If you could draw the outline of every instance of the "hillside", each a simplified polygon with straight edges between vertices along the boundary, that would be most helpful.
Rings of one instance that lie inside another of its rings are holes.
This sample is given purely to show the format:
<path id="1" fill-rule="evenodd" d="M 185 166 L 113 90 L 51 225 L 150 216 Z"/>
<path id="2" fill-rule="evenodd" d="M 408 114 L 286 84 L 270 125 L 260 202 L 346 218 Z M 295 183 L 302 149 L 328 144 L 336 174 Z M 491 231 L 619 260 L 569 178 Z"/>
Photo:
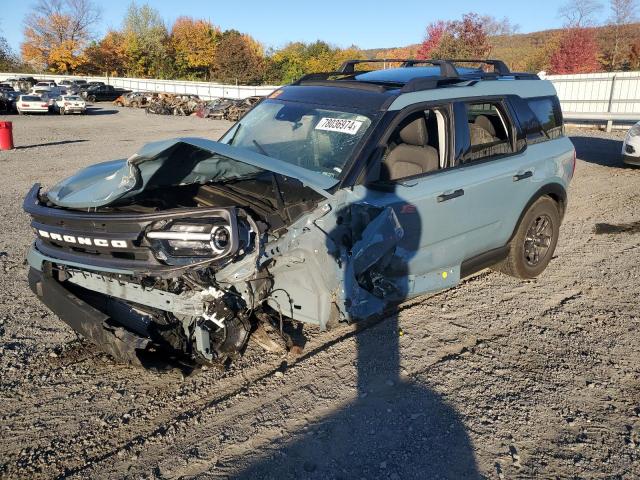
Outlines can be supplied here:
<path id="1" fill-rule="evenodd" d="M 561 34 L 562 28 L 522 34 L 504 36 L 491 37 L 492 50 L 489 57 L 504 60 L 513 70 L 536 72 L 545 69 L 549 51 L 555 40 Z M 363 51 L 366 57 L 373 58 L 416 57 L 420 43 L 399 47 L 371 49 Z M 596 27 L 598 43 L 602 52 L 603 62 L 606 62 L 606 54 L 613 44 L 613 27 L 609 26 Z M 632 44 L 640 41 L 640 23 L 629 25 L 628 32 L 632 40 L 622 47 L 624 52 L 623 56 L 627 56 Z"/>

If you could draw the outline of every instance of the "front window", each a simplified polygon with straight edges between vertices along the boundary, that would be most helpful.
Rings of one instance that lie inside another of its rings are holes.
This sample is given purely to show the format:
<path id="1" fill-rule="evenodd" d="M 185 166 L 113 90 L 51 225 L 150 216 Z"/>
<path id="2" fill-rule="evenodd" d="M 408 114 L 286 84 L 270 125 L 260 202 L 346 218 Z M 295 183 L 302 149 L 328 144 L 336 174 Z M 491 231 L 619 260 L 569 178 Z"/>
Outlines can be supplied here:
<path id="1" fill-rule="evenodd" d="M 252 150 L 258 153 L 310 170 L 335 178 L 339 177 L 356 148 L 372 124 L 372 117 L 343 110 L 329 109 L 309 104 L 265 100 L 252 110 L 222 138 L 222 142 Z"/>

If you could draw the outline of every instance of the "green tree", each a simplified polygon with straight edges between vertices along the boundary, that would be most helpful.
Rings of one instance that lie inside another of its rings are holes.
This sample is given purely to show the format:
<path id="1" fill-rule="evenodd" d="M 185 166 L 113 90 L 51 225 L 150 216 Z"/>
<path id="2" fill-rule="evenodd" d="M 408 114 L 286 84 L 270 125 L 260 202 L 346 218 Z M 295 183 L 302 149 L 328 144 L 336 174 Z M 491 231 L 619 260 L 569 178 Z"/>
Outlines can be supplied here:
<path id="1" fill-rule="evenodd" d="M 129 6 L 123 22 L 123 28 L 125 51 L 127 59 L 127 69 L 130 76 L 152 77 L 159 78 L 170 78 L 172 71 L 172 58 L 170 54 L 167 29 L 158 11 L 147 4 L 139 6 L 133 1 Z"/>

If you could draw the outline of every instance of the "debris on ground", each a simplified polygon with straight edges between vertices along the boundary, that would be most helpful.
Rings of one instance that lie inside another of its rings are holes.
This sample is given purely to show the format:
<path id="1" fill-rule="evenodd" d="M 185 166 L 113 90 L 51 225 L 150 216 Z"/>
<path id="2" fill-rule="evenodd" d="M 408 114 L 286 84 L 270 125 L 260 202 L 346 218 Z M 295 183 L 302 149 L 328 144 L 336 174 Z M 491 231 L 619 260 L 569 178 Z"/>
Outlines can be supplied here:
<path id="1" fill-rule="evenodd" d="M 242 99 L 223 99 L 221 98 L 210 101 L 204 104 L 197 110 L 196 115 L 202 118 L 207 118 L 220 120 L 237 121 L 247 112 L 263 99 L 263 97 L 253 96 Z"/>

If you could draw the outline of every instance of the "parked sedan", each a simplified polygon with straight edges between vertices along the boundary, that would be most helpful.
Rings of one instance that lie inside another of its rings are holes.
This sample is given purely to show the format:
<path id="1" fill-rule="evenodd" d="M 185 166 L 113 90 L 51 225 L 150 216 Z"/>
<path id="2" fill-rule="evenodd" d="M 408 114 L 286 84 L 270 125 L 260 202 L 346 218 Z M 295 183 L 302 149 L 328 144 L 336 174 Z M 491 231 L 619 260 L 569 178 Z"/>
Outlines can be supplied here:
<path id="1" fill-rule="evenodd" d="M 48 113 L 49 107 L 48 102 L 43 100 L 41 97 L 33 95 L 21 95 L 18 99 L 16 103 L 16 107 L 19 114 L 21 115 L 24 113 Z"/>
<path id="2" fill-rule="evenodd" d="M 63 95 L 57 97 L 54 102 L 53 107 L 53 111 L 58 113 L 62 115 L 73 113 L 77 113 L 82 114 L 86 113 L 86 104 L 84 100 L 80 97 L 76 95 Z"/>
<path id="3" fill-rule="evenodd" d="M 628 132 L 622 145 L 622 154 L 623 162 L 630 165 L 640 166 L 640 122 L 637 122 Z"/>

